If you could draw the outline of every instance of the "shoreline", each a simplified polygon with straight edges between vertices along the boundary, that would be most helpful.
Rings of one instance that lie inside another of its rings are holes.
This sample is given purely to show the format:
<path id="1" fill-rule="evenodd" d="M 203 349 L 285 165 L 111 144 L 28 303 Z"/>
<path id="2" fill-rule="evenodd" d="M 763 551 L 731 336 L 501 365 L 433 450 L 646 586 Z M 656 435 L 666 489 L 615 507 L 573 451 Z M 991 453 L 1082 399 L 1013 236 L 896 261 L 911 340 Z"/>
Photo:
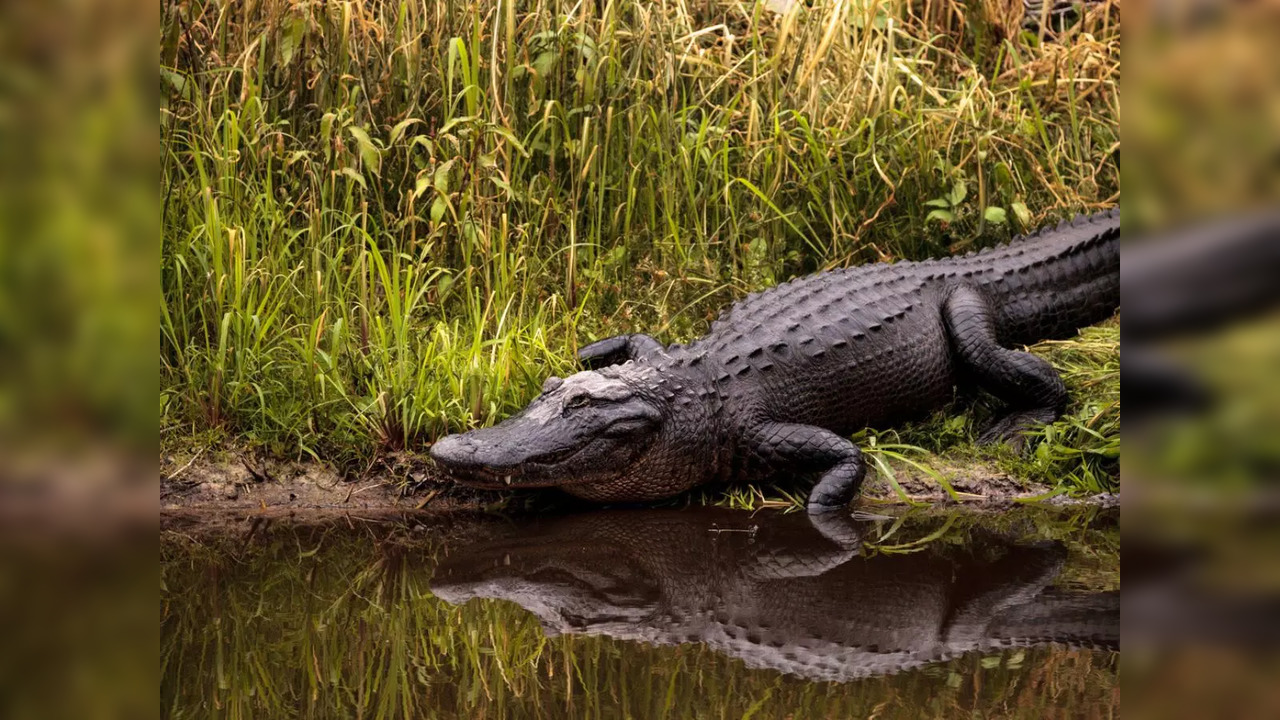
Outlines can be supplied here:
<path id="1" fill-rule="evenodd" d="M 184 463 L 162 458 L 160 478 L 160 530 L 202 528 L 250 528 L 263 521 L 313 522 L 343 517 L 378 521 L 410 517 L 428 518 L 459 514 L 496 512 L 534 513 L 599 507 L 551 490 L 505 492 L 480 490 L 458 485 L 441 475 L 424 457 L 405 455 L 392 458 L 376 471 L 352 480 L 317 462 L 202 461 L 198 456 Z M 914 505 L 982 511 L 997 511 L 1022 504 L 1117 506 L 1119 493 L 1104 493 L 1084 498 L 1054 495 L 1051 487 L 1019 480 L 979 464 L 949 466 L 944 473 L 960 499 L 953 498 L 933 480 L 922 474 L 899 473 L 898 482 L 910 500 L 903 498 L 882 476 L 869 475 L 860 504 L 865 510 L 903 508 Z M 695 493 L 657 505 L 707 501 Z M 768 501 L 760 504 L 777 508 L 783 503 Z"/>

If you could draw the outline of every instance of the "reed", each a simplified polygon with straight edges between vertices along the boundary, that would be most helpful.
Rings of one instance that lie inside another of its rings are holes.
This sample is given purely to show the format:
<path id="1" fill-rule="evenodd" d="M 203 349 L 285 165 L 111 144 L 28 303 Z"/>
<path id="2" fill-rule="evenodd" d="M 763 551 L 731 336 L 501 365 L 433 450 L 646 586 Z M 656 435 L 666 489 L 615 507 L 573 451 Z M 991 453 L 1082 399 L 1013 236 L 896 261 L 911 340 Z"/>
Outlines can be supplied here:
<path id="1" fill-rule="evenodd" d="M 420 449 L 440 434 L 493 422 L 523 405 L 547 374 L 570 372 L 577 345 L 611 334 L 641 329 L 675 342 L 699 334 L 718 309 L 740 295 L 798 274 L 865 261 L 933 256 L 985 246 L 1043 222 L 1118 202 L 1119 33 L 1114 14 L 1096 11 L 1054 43 L 1014 31 L 997 0 L 982 4 L 823 0 L 775 14 L 765 3 L 645 1 L 374 0 L 334 3 L 267 0 L 221 3 L 195 0 L 161 7 L 162 181 L 161 417 L 167 446 L 232 443 L 352 467 L 385 450 Z M 1056 345 L 1043 350 L 1092 374 L 1118 354 L 1118 333 L 1102 334 L 1100 355 Z M 1079 456 L 1037 457 L 1041 474 L 1105 485 Z M 1088 424 L 1082 411 L 1051 435 L 1055 442 L 1114 442 L 1113 428 Z"/>

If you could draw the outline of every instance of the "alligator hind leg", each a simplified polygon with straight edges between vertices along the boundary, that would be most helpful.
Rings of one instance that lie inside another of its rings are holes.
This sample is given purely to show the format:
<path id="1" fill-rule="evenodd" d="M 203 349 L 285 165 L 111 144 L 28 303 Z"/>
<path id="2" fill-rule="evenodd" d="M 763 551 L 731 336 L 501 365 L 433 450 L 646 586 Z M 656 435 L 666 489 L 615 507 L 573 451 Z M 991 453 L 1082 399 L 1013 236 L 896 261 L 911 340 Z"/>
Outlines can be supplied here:
<path id="1" fill-rule="evenodd" d="M 663 347 L 657 340 L 645 334 L 628 334 L 610 337 L 590 344 L 581 348 L 578 353 L 579 362 L 587 369 L 594 370 L 613 365 L 620 364 L 662 351 Z"/>
<path id="2" fill-rule="evenodd" d="M 748 440 L 755 455 L 769 467 L 778 470 L 793 470 L 806 473 L 821 472 L 821 477 L 810 493 L 807 503 L 807 512 L 817 514 L 841 509 L 857 496 L 866 471 L 859 449 L 849 440 L 822 428 L 810 425 L 769 422 L 758 427 Z"/>
<path id="3" fill-rule="evenodd" d="M 1046 361 L 1029 353 L 1005 348 L 998 343 L 994 317 L 986 298 L 977 290 L 966 286 L 954 290 L 945 303 L 944 316 L 951 343 L 965 370 L 977 380 L 978 385 L 1009 405 L 1010 412 L 997 420 L 980 435 L 979 442 L 990 443 L 1016 439 L 1026 430 L 1036 425 L 1051 422 L 1061 416 L 1068 399 L 1065 387 L 1056 370 Z"/>

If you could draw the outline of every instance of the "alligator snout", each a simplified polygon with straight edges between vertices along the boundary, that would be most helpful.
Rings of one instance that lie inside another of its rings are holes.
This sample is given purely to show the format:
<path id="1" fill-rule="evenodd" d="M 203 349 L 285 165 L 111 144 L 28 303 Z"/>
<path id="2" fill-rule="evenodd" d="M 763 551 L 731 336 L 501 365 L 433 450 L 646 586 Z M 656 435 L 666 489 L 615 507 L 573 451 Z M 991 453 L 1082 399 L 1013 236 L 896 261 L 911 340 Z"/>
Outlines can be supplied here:
<path id="1" fill-rule="evenodd" d="M 429 452 L 431 457 L 438 463 L 450 468 L 463 468 L 476 464 L 476 447 L 465 435 L 453 434 L 440 439 L 432 445 Z"/>
<path id="2" fill-rule="evenodd" d="M 432 446 L 429 452 L 434 461 L 462 482 L 482 487 L 496 487 L 509 486 L 524 474 L 524 468 L 519 457 L 504 450 L 503 446 L 475 437 L 495 432 L 490 428 L 467 433 L 450 435 L 440 439 Z"/>

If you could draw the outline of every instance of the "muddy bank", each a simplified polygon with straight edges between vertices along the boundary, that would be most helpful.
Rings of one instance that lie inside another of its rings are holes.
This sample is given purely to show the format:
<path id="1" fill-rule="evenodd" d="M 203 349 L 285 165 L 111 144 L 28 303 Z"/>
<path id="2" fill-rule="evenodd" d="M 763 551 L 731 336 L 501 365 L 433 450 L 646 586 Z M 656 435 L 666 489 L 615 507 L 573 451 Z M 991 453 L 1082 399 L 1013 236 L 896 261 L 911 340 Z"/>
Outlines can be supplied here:
<path id="1" fill-rule="evenodd" d="M 511 493 L 478 490 L 457 485 L 437 471 L 426 457 L 405 454 L 384 459 L 366 472 L 347 477 L 319 463 L 266 460 L 242 456 L 214 458 L 167 456 L 161 459 L 160 480 L 161 527 L 171 529 L 200 525 L 244 526 L 256 519 L 301 519 L 346 516 L 374 519 L 414 514 L 429 515 L 558 507 L 579 503 L 556 491 L 519 491 Z M 1015 478 L 980 464 L 938 468 L 958 495 L 958 499 L 946 492 L 934 479 L 922 474 L 899 473 L 897 479 L 906 499 L 884 477 L 870 475 L 864 488 L 863 503 L 894 505 L 918 502 L 940 505 L 960 504 L 977 508 L 997 508 L 1049 495 L 1053 488 Z M 1047 502 L 1115 505 L 1119 496 L 1103 495 L 1082 500 L 1055 497 Z M 689 502 L 684 498 L 671 503 Z"/>
<path id="2" fill-rule="evenodd" d="M 214 458 L 164 456 L 160 465 L 160 501 L 161 529 L 174 529 L 193 525 L 240 526 L 252 519 L 318 519 L 341 516 L 388 518 L 410 513 L 447 513 L 470 510 L 480 511 L 506 501 L 500 493 L 475 490 L 452 483 L 435 471 L 428 460 L 407 456 L 387 457 L 363 473 L 348 476 L 320 463 L 283 461 L 238 455 Z"/>

